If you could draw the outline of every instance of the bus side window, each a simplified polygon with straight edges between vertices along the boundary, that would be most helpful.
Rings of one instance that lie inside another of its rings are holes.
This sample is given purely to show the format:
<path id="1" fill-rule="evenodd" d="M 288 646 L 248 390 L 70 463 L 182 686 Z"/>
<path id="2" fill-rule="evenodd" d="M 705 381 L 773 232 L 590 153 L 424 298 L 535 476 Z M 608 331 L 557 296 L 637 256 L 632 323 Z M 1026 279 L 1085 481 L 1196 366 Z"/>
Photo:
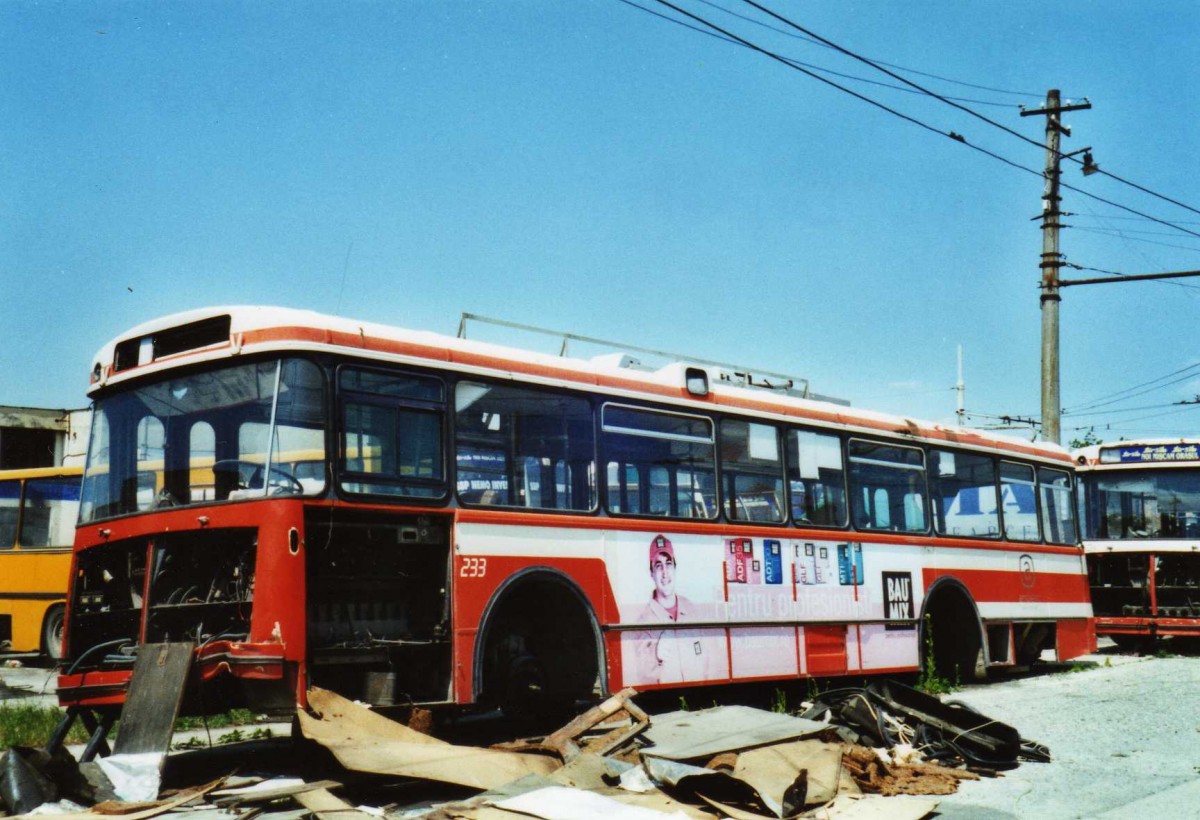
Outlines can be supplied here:
<path id="1" fill-rule="evenodd" d="M 15 545 L 17 538 L 17 528 L 20 499 L 21 484 L 19 480 L 0 481 L 0 549 L 10 549 Z"/>
<path id="2" fill-rule="evenodd" d="M 1004 461 L 1000 465 L 1001 504 L 1004 533 L 1006 539 L 1020 541 L 1040 541 L 1035 479 L 1033 466 Z"/>
<path id="3" fill-rule="evenodd" d="M 981 537 L 996 537 L 999 533 L 999 511 L 997 501 L 996 468 L 992 458 L 979 454 L 932 449 L 929 454 L 930 462 L 931 499 L 934 507 L 934 520 L 938 533 L 946 535 L 965 535 Z"/>
<path id="4" fill-rule="evenodd" d="M 456 387 L 456 443 L 457 485 L 460 501 L 469 504 L 513 506 L 541 509 L 589 511 L 596 505 L 594 426 L 591 404 L 587 399 L 517 386 L 461 382 Z"/>
<path id="5" fill-rule="evenodd" d="M 78 515 L 80 495 L 80 481 L 77 477 L 27 479 L 20 537 L 21 547 L 68 547 L 73 544 L 75 523 Z"/>
<path id="6" fill-rule="evenodd" d="M 340 416 L 339 487 L 349 493 L 434 499 L 446 496 L 443 444 L 445 389 L 441 380 L 421 375 L 343 366 L 338 373 Z M 291 472 L 303 486 L 323 487 L 323 461 L 301 460 L 291 465 Z"/>
<path id="7" fill-rule="evenodd" d="M 849 476 L 855 507 L 852 514 L 857 527 L 904 532 L 923 532 L 927 530 L 924 454 L 920 449 L 886 444 L 852 438 L 848 443 L 850 469 Z"/>
<path id="8" fill-rule="evenodd" d="M 785 515 L 783 499 L 784 478 L 778 431 L 774 426 L 737 420 L 725 419 L 720 423 L 721 465 L 723 481 L 725 514 L 731 520 L 776 523 L 783 522 Z"/>
<path id="9" fill-rule="evenodd" d="M 606 505 L 609 512 L 659 515 L 668 517 L 713 519 L 718 513 L 715 473 L 715 451 L 712 421 L 705 417 L 607 403 L 602 409 L 602 442 L 608 480 Z M 636 476 L 638 500 L 634 510 L 629 482 Z"/>
<path id="10" fill-rule="evenodd" d="M 789 491 L 791 516 L 794 523 L 819 526 L 845 526 L 847 522 L 847 510 L 844 467 L 840 439 L 835 435 L 792 429 L 787 434 L 787 476 Z"/>
<path id="11" fill-rule="evenodd" d="M 1071 501 L 1071 478 L 1068 472 L 1045 468 L 1039 468 L 1038 472 L 1043 530 L 1046 541 L 1056 544 L 1075 544 L 1077 535 L 1074 514 L 1074 507 Z"/>

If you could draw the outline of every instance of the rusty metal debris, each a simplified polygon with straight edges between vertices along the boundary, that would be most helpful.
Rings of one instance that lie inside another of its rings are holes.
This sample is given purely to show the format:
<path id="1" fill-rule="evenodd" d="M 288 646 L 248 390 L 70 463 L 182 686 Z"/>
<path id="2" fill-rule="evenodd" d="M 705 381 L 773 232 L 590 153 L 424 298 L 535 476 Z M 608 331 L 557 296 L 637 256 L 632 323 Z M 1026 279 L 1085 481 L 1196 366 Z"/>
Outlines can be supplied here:
<path id="1" fill-rule="evenodd" d="M 634 703 L 635 690 L 623 690 L 546 735 L 486 747 L 453 744 L 390 719 L 333 692 L 311 689 L 308 709 L 297 714 L 299 732 L 329 760 L 304 779 L 228 779 L 149 803 L 105 801 L 81 788 L 72 791 L 93 808 L 62 815 L 75 820 L 113 814 L 132 820 L 173 812 L 188 803 L 189 820 L 302 820 L 364 820 L 368 815 L 393 820 L 528 820 L 627 820 L 751 820 L 923 818 L 937 807 L 934 799 L 889 800 L 892 795 L 940 796 L 954 792 L 962 780 L 980 777 L 971 769 L 996 770 L 1011 760 L 1035 758 L 1038 747 L 1023 741 L 1013 728 L 890 682 L 821 695 L 802 718 L 739 706 L 650 716 Z M 23 803 L 0 788 L 10 813 L 22 813 L 66 790 L 45 772 L 45 758 L 9 751 L 7 767 L 23 776 L 38 775 Z M 357 801 L 365 792 L 389 795 L 378 808 Z M 310 761 L 327 759 L 305 752 Z"/>

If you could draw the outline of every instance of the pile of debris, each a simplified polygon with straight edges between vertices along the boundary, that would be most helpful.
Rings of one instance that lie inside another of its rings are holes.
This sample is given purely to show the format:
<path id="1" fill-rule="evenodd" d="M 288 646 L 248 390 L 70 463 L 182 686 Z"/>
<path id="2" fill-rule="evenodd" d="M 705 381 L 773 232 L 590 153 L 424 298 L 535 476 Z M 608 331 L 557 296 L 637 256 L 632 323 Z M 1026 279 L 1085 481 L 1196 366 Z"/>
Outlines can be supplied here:
<path id="1" fill-rule="evenodd" d="M 376 809 L 340 798 L 341 780 L 297 781 L 227 778 L 147 803 L 102 802 L 87 810 L 62 803 L 45 806 L 35 813 L 73 811 L 72 818 L 116 813 L 129 820 L 188 810 L 189 820 L 252 817 L 268 811 L 270 820 L 291 820 L 310 814 L 333 820 L 364 820 L 368 816 L 405 820 L 515 820 L 532 817 L 548 820 L 677 820 L 813 818 L 923 818 L 938 806 L 931 796 L 953 793 L 961 780 L 993 775 L 1024 760 L 1049 760 L 1046 749 L 1021 739 L 1016 730 L 959 705 L 947 704 L 910 688 L 888 681 L 823 694 L 800 717 L 734 705 L 648 716 L 633 701 L 634 689 L 624 690 L 545 737 L 483 747 L 452 744 L 385 717 L 327 690 L 309 690 L 309 710 L 298 713 L 298 727 L 308 742 L 329 752 L 347 777 L 370 776 L 381 782 L 450 784 L 458 791 L 448 799 L 400 802 Z M 38 771 L 36 755 L 11 749 L 0 766 L 0 796 L 13 812 L 29 811 L 35 776 L 76 784 L 62 791 L 86 797 L 89 792 L 77 773 L 64 773 L 60 755 L 51 770 Z"/>

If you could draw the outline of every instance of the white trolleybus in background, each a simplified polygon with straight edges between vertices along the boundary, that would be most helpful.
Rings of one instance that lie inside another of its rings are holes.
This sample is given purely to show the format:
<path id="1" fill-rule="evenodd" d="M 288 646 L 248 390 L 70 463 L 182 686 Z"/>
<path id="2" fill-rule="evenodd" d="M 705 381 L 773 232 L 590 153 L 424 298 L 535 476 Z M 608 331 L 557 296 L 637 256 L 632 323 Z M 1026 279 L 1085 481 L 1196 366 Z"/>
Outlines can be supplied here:
<path id="1" fill-rule="evenodd" d="M 1084 544 L 1098 635 L 1108 635 L 1122 648 L 1145 648 L 1159 636 L 1200 636 L 1200 440 L 1148 439 L 1087 447 L 1075 453 L 1080 478 Z"/>
<path id="2" fill-rule="evenodd" d="M 123 703 L 139 645 L 183 641 L 196 647 L 186 710 L 243 701 L 257 709 L 293 709 L 316 684 L 371 703 L 499 704 L 515 710 L 554 706 L 631 686 L 645 689 L 918 670 L 927 645 L 944 673 L 965 679 L 993 667 L 1030 663 L 1048 649 L 1064 660 L 1093 650 L 1094 641 L 1069 454 L 1056 447 L 921 423 L 750 386 L 745 375 L 680 363 L 648 371 L 626 357 L 573 359 L 286 309 L 235 306 L 174 315 L 134 328 L 101 349 L 92 366 L 93 423 L 70 591 L 67 666 L 58 686 L 62 704 L 104 712 Z"/>

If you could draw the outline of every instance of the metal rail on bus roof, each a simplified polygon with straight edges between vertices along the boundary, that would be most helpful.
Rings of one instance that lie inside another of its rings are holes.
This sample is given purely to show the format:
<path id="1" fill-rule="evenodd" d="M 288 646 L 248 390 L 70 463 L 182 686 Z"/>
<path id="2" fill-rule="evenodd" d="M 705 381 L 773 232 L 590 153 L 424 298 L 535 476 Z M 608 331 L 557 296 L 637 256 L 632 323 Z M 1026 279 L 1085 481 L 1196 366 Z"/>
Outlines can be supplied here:
<path id="1" fill-rule="evenodd" d="M 791 375 L 712 360 L 694 357 L 674 352 L 660 350 L 530 325 L 470 313 L 462 312 L 457 337 L 467 339 L 467 323 L 472 321 L 560 338 L 561 344 L 558 355 L 566 357 L 571 341 L 602 346 L 621 352 L 634 352 L 657 356 L 671 361 L 712 366 L 719 369 L 721 379 L 741 386 L 776 391 L 803 398 L 849 405 L 849 401 L 813 394 L 810 390 L 808 379 Z"/>

